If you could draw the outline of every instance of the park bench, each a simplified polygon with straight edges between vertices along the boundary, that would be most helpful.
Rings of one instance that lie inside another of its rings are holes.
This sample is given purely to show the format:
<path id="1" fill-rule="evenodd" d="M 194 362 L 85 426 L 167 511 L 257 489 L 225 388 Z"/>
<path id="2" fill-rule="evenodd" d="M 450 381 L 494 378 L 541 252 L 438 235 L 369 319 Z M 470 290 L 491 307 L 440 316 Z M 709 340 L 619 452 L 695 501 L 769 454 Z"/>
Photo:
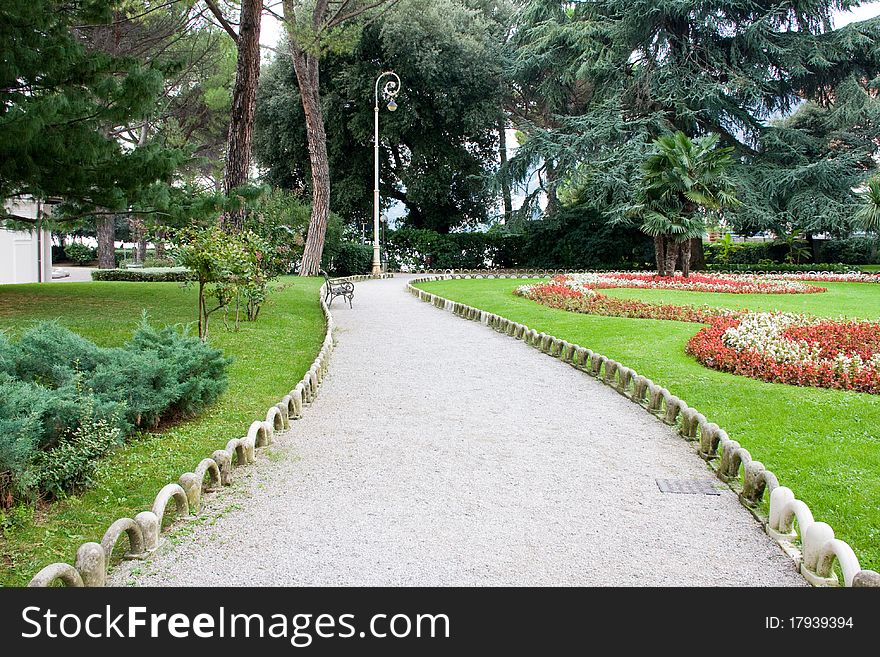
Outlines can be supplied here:
<path id="1" fill-rule="evenodd" d="M 325 302 L 331 305 L 334 298 L 341 297 L 348 300 L 350 307 L 353 307 L 352 302 L 354 290 L 354 285 L 351 281 L 339 280 L 335 280 L 330 278 L 326 271 L 320 271 L 325 279 L 326 285 Z"/>

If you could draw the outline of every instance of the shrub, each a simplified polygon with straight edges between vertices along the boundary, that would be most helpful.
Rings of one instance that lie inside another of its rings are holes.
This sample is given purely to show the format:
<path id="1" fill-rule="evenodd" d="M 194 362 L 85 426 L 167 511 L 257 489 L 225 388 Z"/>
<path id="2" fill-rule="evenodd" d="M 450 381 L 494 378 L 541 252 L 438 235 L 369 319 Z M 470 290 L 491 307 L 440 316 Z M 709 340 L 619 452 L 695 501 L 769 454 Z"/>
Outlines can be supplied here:
<path id="1" fill-rule="evenodd" d="M 387 232 L 386 257 L 391 268 L 419 269 L 424 268 L 455 269 L 479 269 L 494 266 L 515 266 L 518 250 L 517 245 L 522 243 L 523 237 L 493 232 L 476 232 L 441 234 L 434 231 L 423 229 L 403 228 Z"/>
<path id="2" fill-rule="evenodd" d="M 851 266 L 840 264 L 822 263 L 814 264 L 802 264 L 765 262 L 761 264 L 707 264 L 707 269 L 713 271 L 754 272 L 798 272 L 821 271 L 840 273 L 844 273 L 850 271 L 857 271 L 858 267 Z"/>
<path id="3" fill-rule="evenodd" d="M 25 478 L 28 487 L 36 489 L 53 498 L 60 498 L 75 490 L 89 484 L 97 466 L 97 460 L 121 442 L 123 434 L 113 422 L 102 418 L 96 418 L 92 415 L 88 397 L 85 397 L 86 402 L 81 410 L 80 421 L 76 427 L 62 438 L 52 450 L 38 451 Z"/>
<path id="4" fill-rule="evenodd" d="M 116 281 L 139 282 L 187 282 L 196 280 L 195 275 L 185 267 L 175 267 L 171 268 L 118 269 L 97 270 L 91 273 L 92 281 Z"/>
<path id="5" fill-rule="evenodd" d="M 853 237 L 848 239 L 826 240 L 819 242 L 819 252 L 823 261 L 851 264 L 871 264 L 880 263 L 878 239 L 866 237 Z"/>
<path id="6" fill-rule="evenodd" d="M 58 388 L 73 382 L 77 372 L 92 372 L 102 363 L 109 361 L 109 350 L 100 348 L 92 342 L 72 332 L 56 322 L 43 322 L 36 325 L 24 334 L 15 346 L 13 356 L 15 363 L 14 375 L 19 380 L 51 388 Z"/>
<path id="7" fill-rule="evenodd" d="M 157 257 L 146 257 L 143 262 L 143 267 L 152 269 L 159 268 L 174 268 L 176 264 L 173 258 L 165 257 L 161 258 Z"/>
<path id="8" fill-rule="evenodd" d="M 372 245 L 355 242 L 342 242 L 329 266 L 329 272 L 336 276 L 348 276 L 371 273 L 373 250 Z"/>
<path id="9" fill-rule="evenodd" d="M 707 265 L 756 265 L 783 262 L 788 248 L 783 244 L 771 242 L 753 243 L 735 243 L 727 247 L 727 262 L 725 263 L 721 255 L 725 248 L 721 242 L 704 243 L 704 253 Z"/>
<path id="10" fill-rule="evenodd" d="M 82 265 L 92 262 L 97 259 L 97 249 L 92 248 L 78 242 L 73 242 L 65 247 L 64 252 L 67 258 L 72 262 Z"/>
<path id="11" fill-rule="evenodd" d="M 586 206 L 577 205 L 560 209 L 552 219 L 527 223 L 521 266 L 547 268 L 592 269 L 640 269 L 655 266 L 653 240 L 636 228 L 612 224 L 601 213 Z"/>
<path id="12" fill-rule="evenodd" d="M 44 322 L 27 331 L 15 345 L 0 334 L 0 474 L 9 473 L 17 496 L 26 497 L 39 493 L 57 495 L 87 481 L 89 472 L 82 462 L 95 458 L 112 443 L 140 428 L 154 428 L 160 421 L 194 415 L 216 399 L 227 387 L 226 369 L 230 361 L 222 353 L 173 326 L 156 330 L 143 320 L 128 343 L 121 348 L 102 348 L 54 323 Z M 64 464 L 65 458 L 74 462 L 69 467 Z M 113 440 L 102 438 L 112 434 Z"/>
<path id="13" fill-rule="evenodd" d="M 139 355 L 161 365 L 170 382 L 160 404 L 152 404 L 157 411 L 152 419 L 145 411 L 151 406 L 147 403 L 157 388 L 147 385 L 142 386 L 140 395 L 142 412 L 147 420 L 157 422 L 166 410 L 165 417 L 189 417 L 196 414 L 222 394 L 227 385 L 226 369 L 231 360 L 224 357 L 221 350 L 213 348 L 183 331 L 179 332 L 175 327 L 167 326 L 158 331 L 144 319 L 135 331 L 131 341 L 123 349 L 122 358 Z M 130 406 L 137 407 L 134 399 L 130 398 Z M 134 377 L 142 377 L 138 372 L 132 372 Z M 122 363 L 118 371 L 123 371 Z"/>

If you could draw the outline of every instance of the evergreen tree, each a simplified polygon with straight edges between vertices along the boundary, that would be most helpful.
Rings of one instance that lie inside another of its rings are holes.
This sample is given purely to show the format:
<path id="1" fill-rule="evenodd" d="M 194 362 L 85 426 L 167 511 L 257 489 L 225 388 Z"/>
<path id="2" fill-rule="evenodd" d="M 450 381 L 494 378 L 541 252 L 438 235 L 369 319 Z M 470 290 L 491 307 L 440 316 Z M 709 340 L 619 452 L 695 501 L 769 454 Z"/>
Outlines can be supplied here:
<path id="1" fill-rule="evenodd" d="M 167 192 L 161 192 L 184 157 L 181 152 L 154 144 L 126 148 L 107 127 L 124 125 L 150 114 L 162 89 L 165 73 L 158 65 L 128 57 L 118 57 L 89 48 L 73 27 L 111 21 L 113 5 L 105 0 L 86 0 L 73 4 L 50 0 L 5 0 L 0 8 L 0 198 L 28 194 L 40 199 L 64 199 L 59 212 L 67 218 L 132 211 L 153 212 Z M 2 219 L 16 219 L 3 212 Z"/>
<path id="2" fill-rule="evenodd" d="M 852 208 L 851 184 L 870 174 L 877 151 L 876 96 L 880 66 L 880 20 L 875 19 L 832 30 L 832 11 L 857 6 L 860 2 L 828 0 L 775 2 L 730 0 L 703 3 L 668 0 L 600 0 L 566 3 L 543 0 L 540 4 L 555 10 L 524 25 L 518 56 L 527 62 L 553 61 L 562 82 L 583 90 L 581 107 L 556 109 L 551 122 L 523 121 L 526 138 L 517 159 L 560 163 L 559 179 L 580 189 L 578 195 L 613 217 L 620 217 L 631 204 L 641 164 L 656 137 L 679 130 L 693 137 L 716 132 L 723 145 L 734 147 L 737 161 L 731 175 L 737 179 L 743 205 L 725 215 L 737 225 L 759 229 L 780 221 L 782 211 L 802 222 L 809 204 L 823 220 L 835 221 Z M 827 119 L 820 133 L 810 127 L 807 114 L 781 122 L 805 101 L 813 101 Z M 785 200 L 778 192 L 795 179 L 803 192 Z M 533 79 L 524 65 L 525 82 Z"/>

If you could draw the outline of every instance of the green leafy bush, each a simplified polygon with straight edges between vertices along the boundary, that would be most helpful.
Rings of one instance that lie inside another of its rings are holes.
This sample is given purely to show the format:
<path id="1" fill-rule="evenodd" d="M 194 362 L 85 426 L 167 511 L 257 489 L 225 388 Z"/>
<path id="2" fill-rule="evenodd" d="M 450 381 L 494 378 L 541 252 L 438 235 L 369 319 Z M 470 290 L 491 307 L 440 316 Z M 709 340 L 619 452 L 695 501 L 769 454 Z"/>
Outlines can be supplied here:
<path id="1" fill-rule="evenodd" d="M 70 261 L 80 265 L 85 265 L 97 259 L 97 249 L 89 247 L 84 244 L 77 242 L 73 242 L 66 246 L 64 250 L 65 255 Z"/>
<path id="2" fill-rule="evenodd" d="M 144 319 L 124 347 L 104 349 L 53 322 L 42 322 L 26 332 L 16 344 L 0 335 L 0 474 L 11 476 L 17 497 L 54 494 L 85 482 L 89 473 L 80 466 L 62 467 L 61 461 L 75 453 L 92 455 L 106 447 L 103 435 L 126 436 L 141 428 L 153 428 L 163 420 L 188 417 L 200 412 L 226 389 L 228 359 L 218 350 L 174 327 L 154 328 Z"/>
<path id="3" fill-rule="evenodd" d="M 880 264 L 880 240 L 873 237 L 853 237 L 846 239 L 826 240 L 819 242 L 819 251 L 822 260 L 850 264 Z"/>
<path id="4" fill-rule="evenodd" d="M 62 438 L 51 450 L 37 451 L 25 479 L 28 487 L 38 490 L 53 498 L 61 498 L 72 492 L 89 484 L 97 466 L 97 460 L 121 442 L 123 437 L 122 431 L 110 421 L 92 416 L 90 398 L 86 396 L 81 411 L 79 424 Z"/>
<path id="5" fill-rule="evenodd" d="M 488 232 L 453 233 L 443 234 L 425 229 L 402 228 L 395 231 L 388 231 L 385 249 L 390 268 L 420 269 L 424 268 L 447 269 L 479 269 L 488 267 L 515 266 L 517 258 L 510 255 L 518 249 L 511 247 L 515 242 L 518 246 L 522 241 L 522 236 Z"/>
<path id="6" fill-rule="evenodd" d="M 165 257 L 145 257 L 143 263 L 143 267 L 152 269 L 159 268 L 174 268 L 176 264 L 173 258 Z"/>
<path id="7" fill-rule="evenodd" d="M 175 267 L 171 268 L 116 269 L 99 270 L 93 271 L 91 275 L 93 281 L 117 281 L 140 282 L 187 282 L 196 280 L 196 275 L 184 267 Z"/>
<path id="8" fill-rule="evenodd" d="M 765 262 L 761 264 L 707 264 L 707 270 L 714 271 L 753 272 L 801 272 L 818 271 L 838 273 L 842 273 L 850 271 L 858 271 L 858 267 L 840 264 L 824 263 L 812 263 L 802 264 Z"/>
<path id="9" fill-rule="evenodd" d="M 726 245 L 721 242 L 704 243 L 704 253 L 707 265 L 717 264 L 736 265 L 762 265 L 768 262 L 783 262 L 788 250 L 784 244 L 772 242 L 752 243 L 734 243 L 730 245 Z"/>
<path id="10" fill-rule="evenodd" d="M 338 277 L 366 274 L 370 273 L 372 268 L 373 249 L 371 244 L 366 244 L 355 242 L 341 242 L 334 257 L 328 267 L 329 273 Z"/>

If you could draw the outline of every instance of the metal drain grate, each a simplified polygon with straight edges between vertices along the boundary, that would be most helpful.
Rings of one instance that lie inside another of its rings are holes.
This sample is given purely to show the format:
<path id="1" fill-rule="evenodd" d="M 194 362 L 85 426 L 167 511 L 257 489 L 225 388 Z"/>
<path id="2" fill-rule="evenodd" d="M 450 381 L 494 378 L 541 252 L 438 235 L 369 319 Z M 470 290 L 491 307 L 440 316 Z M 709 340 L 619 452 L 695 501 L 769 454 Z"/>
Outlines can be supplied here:
<path id="1" fill-rule="evenodd" d="M 721 495 L 720 491 L 716 489 L 712 480 L 687 480 L 655 479 L 658 487 L 662 493 L 691 494 L 714 495 Z"/>

